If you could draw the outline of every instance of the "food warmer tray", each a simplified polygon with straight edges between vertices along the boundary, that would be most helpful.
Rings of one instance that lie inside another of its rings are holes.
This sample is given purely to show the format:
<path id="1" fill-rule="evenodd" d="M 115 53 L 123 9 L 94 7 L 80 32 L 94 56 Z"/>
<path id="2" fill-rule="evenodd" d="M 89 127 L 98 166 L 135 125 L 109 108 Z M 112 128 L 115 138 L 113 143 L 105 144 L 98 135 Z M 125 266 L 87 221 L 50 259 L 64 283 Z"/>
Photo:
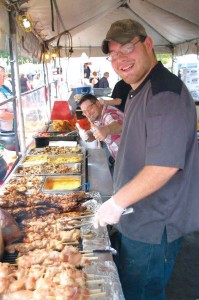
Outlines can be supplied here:
<path id="1" fill-rule="evenodd" d="M 46 176 L 44 182 L 42 186 L 42 191 L 49 194 L 54 193 L 60 194 L 63 193 L 69 193 L 81 190 L 86 192 L 86 188 L 87 186 L 85 181 L 85 177 L 82 175 L 67 175 L 65 176 Z"/>
<path id="2" fill-rule="evenodd" d="M 61 155 L 56 154 L 52 155 L 48 154 L 34 155 L 27 155 L 20 160 L 19 163 L 19 164 L 23 164 L 25 163 L 29 164 L 48 163 L 53 163 L 57 164 L 61 163 L 80 163 L 84 161 L 84 154 L 80 153 L 69 153 L 65 154 L 59 154 Z"/>
<path id="3" fill-rule="evenodd" d="M 77 141 L 79 140 L 79 136 L 78 133 L 76 133 L 66 134 L 70 132 L 54 132 L 52 131 L 47 133 L 45 132 L 40 132 L 33 136 L 33 137 L 35 140 L 35 144 L 37 148 L 41 148 L 47 146 L 48 146 L 50 141 Z M 45 135 L 46 133 L 46 137 Z"/>
<path id="4" fill-rule="evenodd" d="M 44 163 L 42 164 L 20 164 L 15 168 L 13 172 L 14 176 L 31 176 L 35 175 L 35 176 L 39 175 L 42 176 L 57 175 L 76 174 L 85 174 L 85 169 L 81 163 L 72 163 L 52 164 Z"/>
<path id="5" fill-rule="evenodd" d="M 27 151 L 27 155 L 58 155 L 75 154 L 85 154 L 86 150 L 85 148 L 78 145 L 73 147 L 65 146 L 49 146 L 41 148 L 30 148 L 28 152 Z"/>
<path id="6" fill-rule="evenodd" d="M 1 191 L 3 192 L 7 191 L 11 191 L 14 190 L 27 193 L 31 193 L 36 191 L 40 191 L 45 178 L 46 177 L 41 175 L 23 176 L 15 176 L 13 173 L 12 175 L 8 177 L 4 183 L 3 183 Z"/>

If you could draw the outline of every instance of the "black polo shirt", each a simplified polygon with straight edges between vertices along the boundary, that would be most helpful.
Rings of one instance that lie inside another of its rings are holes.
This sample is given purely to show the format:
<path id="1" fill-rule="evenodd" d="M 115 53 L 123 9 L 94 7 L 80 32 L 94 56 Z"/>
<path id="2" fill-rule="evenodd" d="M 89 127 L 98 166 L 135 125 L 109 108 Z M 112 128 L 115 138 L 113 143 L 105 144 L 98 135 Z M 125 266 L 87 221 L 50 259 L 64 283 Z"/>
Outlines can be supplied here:
<path id="1" fill-rule="evenodd" d="M 120 98 L 122 101 L 120 105 L 115 105 L 118 109 L 124 112 L 125 105 L 129 91 L 131 90 L 131 86 L 124 81 L 122 80 L 121 80 L 116 83 L 111 96 L 113 98 Z"/>
<path id="2" fill-rule="evenodd" d="M 127 238 L 149 243 L 160 243 L 163 231 L 166 225 L 168 240 L 170 242 L 192 231 L 199 229 L 199 169 L 198 150 L 196 130 L 197 119 L 195 105 L 188 90 L 181 80 L 176 76 L 168 71 L 161 63 L 158 63 L 140 86 L 135 90 L 130 92 L 129 97 L 126 103 L 123 130 L 119 149 L 116 160 L 114 175 L 114 188 L 115 192 L 132 179 L 144 166 L 149 165 L 176 167 L 180 170 L 167 184 L 156 192 L 133 205 L 135 212 L 126 216 L 122 216 L 118 225 L 118 230 L 124 234 Z"/>

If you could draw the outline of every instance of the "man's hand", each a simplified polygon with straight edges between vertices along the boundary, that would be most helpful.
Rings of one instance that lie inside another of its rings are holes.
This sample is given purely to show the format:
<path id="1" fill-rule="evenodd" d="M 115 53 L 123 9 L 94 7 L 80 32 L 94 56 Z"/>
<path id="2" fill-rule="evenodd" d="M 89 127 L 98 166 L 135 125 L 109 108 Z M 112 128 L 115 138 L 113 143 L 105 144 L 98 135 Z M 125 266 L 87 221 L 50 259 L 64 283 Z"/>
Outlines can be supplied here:
<path id="1" fill-rule="evenodd" d="M 96 126 L 95 124 L 91 123 L 91 130 L 96 140 L 104 141 L 106 138 L 108 134 L 107 125 L 105 128 L 104 126 L 100 127 L 101 126 Z"/>
<path id="2" fill-rule="evenodd" d="M 109 224 L 114 224 L 118 223 L 121 216 L 125 209 L 116 204 L 113 197 L 110 198 L 110 199 L 103 203 L 95 215 L 94 222 L 94 227 L 96 228 L 100 227 L 98 226 L 104 227 Z"/>
<path id="3" fill-rule="evenodd" d="M 76 123 L 76 127 L 78 130 L 80 138 L 84 141 L 87 141 L 89 138 L 89 136 L 87 132 L 83 129 L 82 129 L 78 123 Z"/>

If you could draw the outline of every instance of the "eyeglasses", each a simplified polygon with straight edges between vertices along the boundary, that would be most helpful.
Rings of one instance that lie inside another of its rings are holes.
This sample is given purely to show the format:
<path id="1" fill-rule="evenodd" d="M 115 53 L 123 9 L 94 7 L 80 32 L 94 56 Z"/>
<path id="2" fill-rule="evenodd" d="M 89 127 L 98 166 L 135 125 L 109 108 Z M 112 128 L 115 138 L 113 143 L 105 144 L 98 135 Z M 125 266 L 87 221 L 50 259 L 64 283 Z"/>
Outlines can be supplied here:
<path id="1" fill-rule="evenodd" d="M 111 62 L 117 59 L 120 52 L 121 53 L 125 55 L 129 54 L 133 52 L 136 45 L 140 42 L 144 42 L 146 38 L 147 37 L 141 37 L 139 40 L 134 43 L 130 43 L 126 44 L 125 45 L 121 47 L 119 51 L 115 51 L 111 52 L 109 56 L 106 59 Z"/>
<path id="2" fill-rule="evenodd" d="M 92 104 L 88 106 L 86 110 L 82 110 L 82 115 L 86 116 L 88 112 L 89 113 L 90 113 L 93 107 L 96 103 L 92 103 Z"/>

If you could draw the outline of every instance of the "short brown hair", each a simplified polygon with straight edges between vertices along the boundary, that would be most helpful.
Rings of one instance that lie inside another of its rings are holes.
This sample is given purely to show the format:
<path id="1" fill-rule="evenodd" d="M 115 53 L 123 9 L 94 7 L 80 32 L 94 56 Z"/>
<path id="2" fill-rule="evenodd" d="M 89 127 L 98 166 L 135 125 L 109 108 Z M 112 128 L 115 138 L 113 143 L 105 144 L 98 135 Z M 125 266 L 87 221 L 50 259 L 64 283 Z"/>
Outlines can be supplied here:
<path id="1" fill-rule="evenodd" d="M 90 94 L 85 94 L 80 100 L 78 104 L 79 104 L 80 107 L 81 105 L 81 104 L 88 100 L 93 103 L 96 103 L 98 100 L 94 95 Z"/>

